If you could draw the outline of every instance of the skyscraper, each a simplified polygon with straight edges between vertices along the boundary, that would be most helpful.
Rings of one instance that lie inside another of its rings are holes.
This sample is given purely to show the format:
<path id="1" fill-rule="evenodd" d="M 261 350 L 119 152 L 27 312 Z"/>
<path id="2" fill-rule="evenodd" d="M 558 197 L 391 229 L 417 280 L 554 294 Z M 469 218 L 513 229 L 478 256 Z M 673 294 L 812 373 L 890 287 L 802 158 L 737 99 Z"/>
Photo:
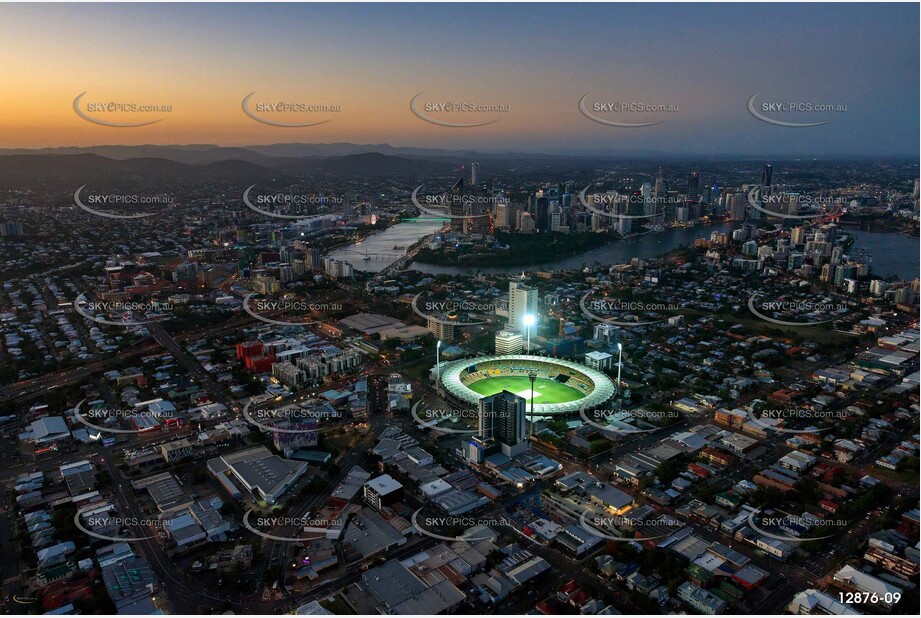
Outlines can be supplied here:
<path id="1" fill-rule="evenodd" d="M 691 203 L 696 203 L 699 199 L 699 176 L 698 172 L 691 172 L 688 177 L 687 201 Z"/>
<path id="2" fill-rule="evenodd" d="M 762 187 L 768 187 L 772 185 L 772 164 L 765 164 L 762 171 L 761 182 Z"/>
<path id="3" fill-rule="evenodd" d="M 477 162 L 471 162 L 471 187 L 476 188 L 478 184 L 479 178 L 479 170 L 480 164 Z"/>
<path id="4" fill-rule="evenodd" d="M 537 289 L 522 284 L 512 280 L 509 285 L 509 328 L 520 330 L 523 334 L 525 326 L 523 320 L 523 316 L 527 314 L 537 315 L 538 305 Z"/>
<path id="5" fill-rule="evenodd" d="M 657 177 L 655 181 L 654 190 L 654 197 L 658 198 L 665 196 L 668 190 L 668 186 L 666 181 L 664 178 L 664 169 L 660 165 L 659 170 Z"/>
<path id="6" fill-rule="evenodd" d="M 484 440 L 495 440 L 499 445 L 503 454 L 510 456 L 514 456 L 526 451 L 528 447 L 526 432 L 526 399 L 505 390 L 497 394 L 479 399 L 479 437 Z"/>

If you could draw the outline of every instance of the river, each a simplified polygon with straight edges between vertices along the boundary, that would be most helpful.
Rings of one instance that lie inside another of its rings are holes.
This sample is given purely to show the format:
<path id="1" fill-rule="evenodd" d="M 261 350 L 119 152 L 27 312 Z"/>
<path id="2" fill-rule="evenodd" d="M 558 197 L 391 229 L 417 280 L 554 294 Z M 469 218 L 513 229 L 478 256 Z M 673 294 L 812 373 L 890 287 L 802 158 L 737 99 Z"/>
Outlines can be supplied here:
<path id="1" fill-rule="evenodd" d="M 433 274 L 472 274 L 478 272 L 498 274 L 513 274 L 528 270 L 551 269 L 573 269 L 596 262 L 612 264 L 629 262 L 632 258 L 649 259 L 659 256 L 683 245 L 692 245 L 697 238 L 709 238 L 712 232 L 718 231 L 730 233 L 741 225 L 737 222 L 668 229 L 662 232 L 646 234 L 623 241 L 616 242 L 555 262 L 526 266 L 458 267 L 413 262 L 412 269 Z M 441 221 L 415 220 L 397 224 L 360 242 L 333 251 L 330 255 L 337 259 L 349 261 L 356 270 L 376 272 L 382 270 L 406 253 L 406 248 L 424 236 L 435 232 L 445 224 Z M 919 240 L 892 233 L 850 230 L 856 237 L 854 248 L 868 249 L 873 259 L 872 272 L 882 278 L 891 275 L 910 280 L 919 276 Z M 364 260 L 366 254 L 372 259 Z"/>
<path id="2" fill-rule="evenodd" d="M 710 225 L 700 225 L 684 228 L 673 228 L 657 233 L 649 233 L 622 241 L 616 241 L 607 245 L 567 258 L 548 263 L 525 266 L 461 267 L 426 264 L 414 262 L 413 269 L 432 274 L 470 274 L 478 271 L 496 274 L 516 274 L 524 270 L 557 269 L 573 269 L 596 262 L 610 264 L 629 262 L 632 258 L 649 259 L 666 253 L 684 244 L 693 244 L 696 238 L 708 238 L 713 231 L 731 232 L 738 224 L 726 223 Z"/>
<path id="3" fill-rule="evenodd" d="M 372 235 L 362 241 L 333 250 L 329 255 L 336 259 L 350 262 L 355 270 L 375 272 L 381 271 L 407 253 L 407 248 L 424 236 L 433 233 L 445 225 L 443 220 L 418 219 L 410 221 L 404 221 Z M 371 259 L 365 260 L 366 255 Z"/>
<path id="4" fill-rule="evenodd" d="M 855 237 L 853 248 L 868 249 L 872 258 L 871 272 L 880 277 L 886 277 L 894 275 L 903 280 L 912 280 L 919 277 L 921 270 L 921 261 L 919 261 L 919 239 L 893 233 L 858 230 L 849 230 Z"/>

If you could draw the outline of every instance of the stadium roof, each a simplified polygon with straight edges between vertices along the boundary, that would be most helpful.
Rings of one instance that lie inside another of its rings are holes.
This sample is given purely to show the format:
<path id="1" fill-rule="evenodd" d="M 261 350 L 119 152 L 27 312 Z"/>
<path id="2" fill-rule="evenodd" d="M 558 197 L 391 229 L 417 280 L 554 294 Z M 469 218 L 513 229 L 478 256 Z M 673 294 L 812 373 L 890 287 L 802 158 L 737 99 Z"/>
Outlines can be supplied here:
<path id="1" fill-rule="evenodd" d="M 477 404 L 483 396 L 477 393 L 462 383 L 460 377 L 462 371 L 473 364 L 479 365 L 484 363 L 501 361 L 510 362 L 526 362 L 538 365 L 550 365 L 574 370 L 589 380 L 594 386 L 591 393 L 580 399 L 561 403 L 535 403 L 533 413 L 537 415 L 553 415 L 577 412 L 583 409 L 589 410 L 607 401 L 614 395 L 615 387 L 610 378 L 600 372 L 581 364 L 566 360 L 528 355 L 495 355 L 460 360 L 445 364 L 441 371 L 442 386 L 453 396 L 467 403 Z"/>

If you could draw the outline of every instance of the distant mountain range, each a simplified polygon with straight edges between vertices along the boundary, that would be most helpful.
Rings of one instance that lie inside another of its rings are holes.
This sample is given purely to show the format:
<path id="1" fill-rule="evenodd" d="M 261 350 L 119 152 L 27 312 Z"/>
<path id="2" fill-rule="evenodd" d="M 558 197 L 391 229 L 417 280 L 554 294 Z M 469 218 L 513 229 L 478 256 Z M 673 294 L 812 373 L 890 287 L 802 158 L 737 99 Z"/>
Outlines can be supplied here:
<path id="1" fill-rule="evenodd" d="M 388 144 L 364 144 L 342 143 L 315 144 L 305 143 L 283 143 L 240 147 L 233 147 L 204 144 L 176 145 L 139 145 L 133 146 L 105 145 L 90 147 L 74 147 L 31 149 L 0 149 L 0 156 L 23 155 L 65 155 L 94 154 L 113 159 L 160 158 L 187 164 L 199 165 L 228 160 L 237 160 L 269 165 L 272 159 L 335 157 L 374 153 L 391 156 L 411 158 L 443 159 L 459 162 L 469 162 L 475 160 L 549 160 L 565 158 L 609 158 L 618 157 L 635 158 L 661 156 L 656 151 L 608 151 L 593 153 L 568 152 L 564 153 L 488 152 L 409 147 L 395 147 Z"/>
<path id="2" fill-rule="evenodd" d="M 67 149 L 69 154 L 39 154 L 8 154 L 0 159 L 0 182 L 3 186 L 49 184 L 68 186 L 89 183 L 109 183 L 132 178 L 157 182 L 192 182 L 232 180 L 241 178 L 259 180 L 272 177 L 317 174 L 338 177 L 368 177 L 393 176 L 422 177 L 453 174 L 460 171 L 460 162 L 391 156 L 375 152 L 337 156 L 293 157 L 273 157 L 238 149 L 225 149 L 246 157 L 225 158 L 209 150 L 173 150 L 182 161 L 167 157 L 169 147 L 151 147 L 150 153 L 143 147 L 134 153 L 121 147 L 108 147 L 121 152 L 122 159 L 97 154 L 78 152 L 85 149 Z M 134 157 L 130 154 L 147 155 Z"/>
<path id="3" fill-rule="evenodd" d="M 115 183 L 128 179 L 149 183 L 221 181 L 240 179 L 260 180 L 288 176 L 320 175 L 369 178 L 388 176 L 418 179 L 435 176 L 463 176 L 470 161 L 488 161 L 491 169 L 552 164 L 572 169 L 592 169 L 601 162 L 619 160 L 650 160 L 660 162 L 677 157 L 648 152 L 630 151 L 616 155 L 612 153 L 558 155 L 513 152 L 495 153 L 390 146 L 386 144 L 365 145 L 346 143 L 318 144 L 295 143 L 242 147 L 227 147 L 203 144 L 193 145 L 160 145 L 73 147 L 53 149 L 0 149 L 0 187 L 11 188 L 32 184 L 66 187 L 98 182 Z M 703 157 L 697 160 L 714 160 L 722 157 Z"/>

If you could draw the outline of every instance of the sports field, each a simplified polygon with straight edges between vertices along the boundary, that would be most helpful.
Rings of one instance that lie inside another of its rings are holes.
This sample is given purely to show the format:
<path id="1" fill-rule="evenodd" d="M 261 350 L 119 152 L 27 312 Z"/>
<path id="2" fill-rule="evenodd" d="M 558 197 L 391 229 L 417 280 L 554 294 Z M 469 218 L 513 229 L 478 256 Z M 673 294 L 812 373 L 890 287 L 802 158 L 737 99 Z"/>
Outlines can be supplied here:
<path id="1" fill-rule="evenodd" d="M 529 378 L 522 376 L 499 376 L 479 380 L 466 386 L 480 395 L 489 396 L 505 390 L 522 397 L 526 399 L 529 406 L 531 402 L 531 387 Z M 583 398 L 584 394 L 573 388 L 550 379 L 539 378 L 535 381 L 534 392 L 534 405 L 545 404 L 565 403 Z"/>

